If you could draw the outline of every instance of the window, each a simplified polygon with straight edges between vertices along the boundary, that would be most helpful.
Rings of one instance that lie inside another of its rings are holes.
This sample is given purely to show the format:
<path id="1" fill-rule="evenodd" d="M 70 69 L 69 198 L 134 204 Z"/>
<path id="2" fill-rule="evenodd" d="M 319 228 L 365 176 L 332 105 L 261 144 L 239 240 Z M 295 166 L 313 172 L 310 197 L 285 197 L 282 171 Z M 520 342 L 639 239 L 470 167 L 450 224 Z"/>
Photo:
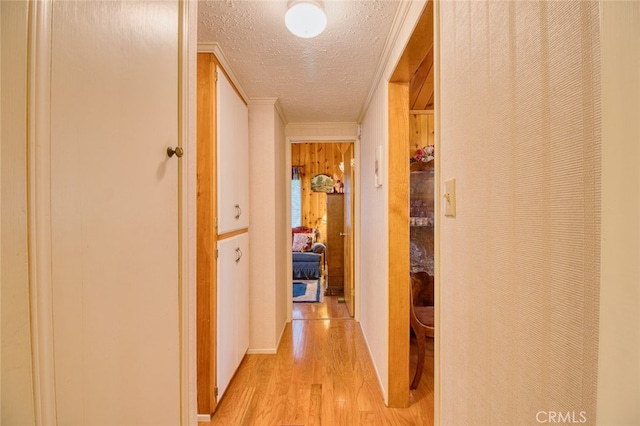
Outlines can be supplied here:
<path id="1" fill-rule="evenodd" d="M 301 220 L 301 179 L 291 179 L 291 211 L 292 227 L 296 227 L 301 226 L 302 221 Z"/>

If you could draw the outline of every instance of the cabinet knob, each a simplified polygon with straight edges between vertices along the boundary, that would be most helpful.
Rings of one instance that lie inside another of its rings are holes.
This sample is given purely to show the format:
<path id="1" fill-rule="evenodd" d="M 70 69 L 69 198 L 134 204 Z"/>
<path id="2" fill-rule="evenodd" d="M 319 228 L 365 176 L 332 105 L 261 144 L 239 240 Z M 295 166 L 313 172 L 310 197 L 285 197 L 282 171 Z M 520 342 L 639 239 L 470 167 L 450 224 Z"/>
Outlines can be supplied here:
<path id="1" fill-rule="evenodd" d="M 184 152 L 182 148 L 178 146 L 179 147 L 174 148 L 170 147 L 167 148 L 167 156 L 171 158 L 175 154 L 177 158 L 181 158 L 183 156 Z"/>

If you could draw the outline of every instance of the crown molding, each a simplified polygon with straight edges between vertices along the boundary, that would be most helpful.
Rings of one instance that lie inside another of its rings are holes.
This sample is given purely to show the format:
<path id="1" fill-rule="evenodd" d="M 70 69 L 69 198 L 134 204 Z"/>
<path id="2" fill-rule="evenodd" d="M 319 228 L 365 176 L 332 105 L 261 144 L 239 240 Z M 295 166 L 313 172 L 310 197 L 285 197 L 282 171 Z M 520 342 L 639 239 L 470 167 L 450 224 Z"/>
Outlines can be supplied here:
<path id="1" fill-rule="evenodd" d="M 228 59 L 220 46 L 218 42 L 200 42 L 197 48 L 198 53 L 213 53 L 229 78 L 240 94 L 245 101 L 250 99 L 249 97 L 243 88 Z"/>
<path id="2" fill-rule="evenodd" d="M 419 7 L 422 11 L 429 0 L 421 0 L 419 1 L 401 1 L 399 5 L 390 31 L 387 38 L 375 73 L 368 92 L 358 117 L 358 123 L 362 122 L 363 119 L 380 82 L 384 76 L 397 43 L 399 37 L 405 28 L 408 16 L 410 16 L 410 11 L 415 7 Z M 412 24 L 412 31 L 417 23 L 417 20 Z"/>
<path id="3" fill-rule="evenodd" d="M 356 122 L 297 122 L 295 123 L 289 123 L 287 127 L 294 128 L 307 128 L 311 127 L 318 128 L 333 128 L 343 126 L 353 126 L 357 127 L 358 123 Z"/>
<path id="4" fill-rule="evenodd" d="M 278 102 L 278 98 L 274 97 L 258 97 L 256 98 L 250 98 L 248 102 L 248 105 L 263 105 L 274 106 L 274 109 L 277 102 Z"/>
<path id="5" fill-rule="evenodd" d="M 282 121 L 285 128 L 288 124 L 288 120 L 279 100 L 276 97 L 275 107 Z"/>
<path id="6" fill-rule="evenodd" d="M 342 141 L 354 141 L 358 138 L 357 134 L 358 130 L 358 123 L 354 122 L 299 122 L 297 123 L 291 123 L 286 126 L 285 132 L 288 139 L 291 143 L 302 142 L 308 142 L 325 141 L 329 142 Z"/>
<path id="7" fill-rule="evenodd" d="M 253 104 L 258 105 L 272 105 L 275 109 L 284 125 L 287 126 L 288 122 L 285 114 L 279 101 L 278 97 L 260 97 L 256 98 L 250 98 L 248 104 L 251 105 Z"/>

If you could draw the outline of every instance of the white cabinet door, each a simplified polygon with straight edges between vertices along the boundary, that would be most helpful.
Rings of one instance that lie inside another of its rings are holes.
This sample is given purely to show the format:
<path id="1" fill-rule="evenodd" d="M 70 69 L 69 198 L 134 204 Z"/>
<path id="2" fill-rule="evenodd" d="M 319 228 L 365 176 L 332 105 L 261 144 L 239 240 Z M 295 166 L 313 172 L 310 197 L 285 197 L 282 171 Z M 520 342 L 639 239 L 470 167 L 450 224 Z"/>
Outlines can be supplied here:
<path id="1" fill-rule="evenodd" d="M 217 310 L 217 384 L 219 392 L 218 396 L 219 400 L 226 390 L 232 377 L 241 361 L 248 347 L 249 336 L 248 299 L 248 234 L 245 233 L 218 241 Z"/>
<path id="2" fill-rule="evenodd" d="M 53 345 L 52 366 L 55 370 L 55 410 L 58 424 L 75 425 L 103 424 L 108 425 L 180 425 L 180 351 L 178 286 L 178 165 L 181 159 L 167 157 L 166 147 L 176 145 L 178 133 L 178 67 L 179 1 L 147 2 L 117 1 L 52 1 L 51 9 L 50 109 L 50 176 L 51 274 Z"/>
<path id="3" fill-rule="evenodd" d="M 218 241 L 217 297 L 217 332 L 216 353 L 218 400 L 222 397 L 235 370 L 236 346 L 235 341 L 236 337 L 235 304 L 236 297 L 235 292 L 236 288 L 235 277 L 236 237 Z"/>
<path id="4" fill-rule="evenodd" d="M 248 186 L 248 109 L 223 72 L 218 67 L 217 76 L 216 105 L 217 115 L 217 166 L 218 174 L 217 178 L 218 202 L 218 233 L 220 234 L 249 227 Z"/>
<path id="5" fill-rule="evenodd" d="M 249 347 L 249 234 L 245 233 L 237 236 L 237 246 L 239 250 L 239 257 L 236 270 L 237 275 L 236 280 L 236 293 L 237 297 L 236 312 L 236 319 L 238 324 L 236 345 L 237 351 L 237 359 L 238 365 L 241 361 Z"/>

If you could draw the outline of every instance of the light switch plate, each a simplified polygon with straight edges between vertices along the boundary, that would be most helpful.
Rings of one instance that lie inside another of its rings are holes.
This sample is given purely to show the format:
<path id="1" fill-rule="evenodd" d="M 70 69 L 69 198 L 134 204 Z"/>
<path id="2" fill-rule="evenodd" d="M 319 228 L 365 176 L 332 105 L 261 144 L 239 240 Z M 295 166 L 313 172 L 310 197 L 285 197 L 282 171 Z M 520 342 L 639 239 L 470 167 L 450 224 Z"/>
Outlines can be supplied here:
<path id="1" fill-rule="evenodd" d="M 445 216 L 454 217 L 456 216 L 456 205 L 455 182 L 455 178 L 444 181 L 444 190 L 443 195 L 444 199 L 443 202 L 444 208 L 444 212 Z"/>

